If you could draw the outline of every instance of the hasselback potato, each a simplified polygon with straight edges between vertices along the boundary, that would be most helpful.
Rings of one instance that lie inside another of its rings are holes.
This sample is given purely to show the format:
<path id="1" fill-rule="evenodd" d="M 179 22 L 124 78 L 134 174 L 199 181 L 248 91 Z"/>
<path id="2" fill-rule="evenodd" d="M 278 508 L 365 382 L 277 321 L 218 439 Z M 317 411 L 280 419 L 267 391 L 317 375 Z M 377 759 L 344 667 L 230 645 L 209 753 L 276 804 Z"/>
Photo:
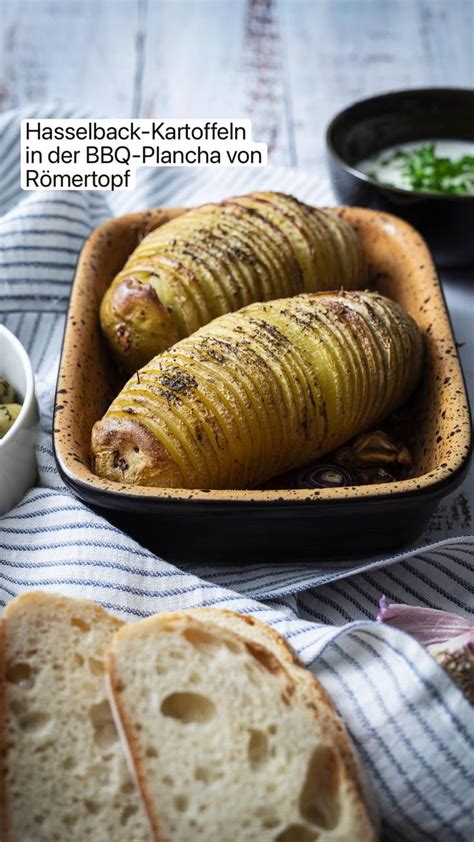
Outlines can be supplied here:
<path id="1" fill-rule="evenodd" d="M 247 304 L 326 289 L 353 289 L 364 287 L 366 273 L 362 249 L 357 235 L 345 221 L 329 210 L 315 209 L 281 193 L 256 193 L 193 209 L 158 228 L 145 237 L 132 254 L 105 294 L 100 311 L 102 329 L 117 359 L 125 370 L 133 371 L 164 350 L 220 315 L 237 310 Z"/>
<path id="2" fill-rule="evenodd" d="M 416 324 L 396 303 L 376 293 L 362 292 L 312 293 L 250 306 L 219 318 L 148 363 L 128 381 L 101 421 L 96 423 L 92 437 L 93 465 L 98 476 L 126 483 L 165 487 L 206 488 L 249 488 L 322 455 L 383 418 L 407 398 L 418 380 L 422 361 L 422 339 Z"/>

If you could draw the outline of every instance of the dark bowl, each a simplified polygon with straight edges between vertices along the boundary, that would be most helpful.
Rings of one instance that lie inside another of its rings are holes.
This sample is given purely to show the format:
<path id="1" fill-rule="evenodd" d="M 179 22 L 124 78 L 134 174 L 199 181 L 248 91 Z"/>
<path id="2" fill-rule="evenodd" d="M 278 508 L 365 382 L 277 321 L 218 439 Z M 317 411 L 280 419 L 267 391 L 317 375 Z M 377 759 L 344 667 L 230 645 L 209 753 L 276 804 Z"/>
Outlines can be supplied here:
<path id="1" fill-rule="evenodd" d="M 381 95 L 355 103 L 338 114 L 329 125 L 326 136 L 330 175 L 335 192 L 343 204 L 369 207 L 390 212 L 404 218 L 424 235 L 437 262 L 442 266 L 465 267 L 474 265 L 474 196 L 444 195 L 407 190 L 383 185 L 358 170 L 356 165 L 360 161 L 388 147 L 408 142 L 436 139 L 450 139 L 474 141 L 474 89 L 434 88 L 400 91 Z"/>

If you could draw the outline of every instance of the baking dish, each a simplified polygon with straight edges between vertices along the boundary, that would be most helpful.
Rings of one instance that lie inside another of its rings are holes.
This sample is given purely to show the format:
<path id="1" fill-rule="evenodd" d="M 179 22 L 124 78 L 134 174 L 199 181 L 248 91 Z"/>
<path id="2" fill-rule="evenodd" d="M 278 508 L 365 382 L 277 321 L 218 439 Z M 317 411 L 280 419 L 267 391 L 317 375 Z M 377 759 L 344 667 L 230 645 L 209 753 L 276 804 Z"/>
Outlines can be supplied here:
<path id="1" fill-rule="evenodd" d="M 104 291 L 143 235 L 181 213 L 182 209 L 159 209 L 112 219 L 95 230 L 82 248 L 71 295 L 60 364 L 54 419 L 54 449 L 60 473 L 75 494 L 160 555 L 173 560 L 198 560 L 210 562 L 305 561 L 337 560 L 389 551 L 415 540 L 421 534 L 439 499 L 460 483 L 467 468 L 471 450 L 471 424 L 465 386 L 445 302 L 432 260 L 423 239 L 411 226 L 394 216 L 366 209 L 343 207 L 336 209 L 358 231 L 368 258 L 371 284 L 382 293 L 396 300 L 416 319 L 425 336 L 426 358 L 423 378 L 411 410 L 416 421 L 412 451 L 417 477 L 391 483 L 330 489 L 212 490 L 165 489 L 129 486 L 95 477 L 89 466 L 90 432 L 122 385 L 99 328 L 98 307 Z"/>

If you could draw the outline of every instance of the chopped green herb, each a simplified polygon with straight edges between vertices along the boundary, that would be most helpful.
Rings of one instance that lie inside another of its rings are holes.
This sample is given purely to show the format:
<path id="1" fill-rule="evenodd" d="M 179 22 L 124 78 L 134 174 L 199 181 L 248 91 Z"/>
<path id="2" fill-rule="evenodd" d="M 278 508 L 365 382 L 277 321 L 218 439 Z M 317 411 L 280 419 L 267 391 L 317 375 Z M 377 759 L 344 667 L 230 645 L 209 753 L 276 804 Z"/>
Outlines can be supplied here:
<path id="1" fill-rule="evenodd" d="M 429 143 L 408 151 L 399 149 L 381 160 L 381 166 L 387 166 L 396 160 L 401 162 L 401 172 L 408 182 L 409 188 L 422 192 L 430 192 L 457 195 L 468 195 L 474 193 L 474 156 L 466 155 L 456 159 L 437 156 L 434 143 Z M 368 175 L 378 181 L 383 182 L 383 173 L 371 171 Z"/>

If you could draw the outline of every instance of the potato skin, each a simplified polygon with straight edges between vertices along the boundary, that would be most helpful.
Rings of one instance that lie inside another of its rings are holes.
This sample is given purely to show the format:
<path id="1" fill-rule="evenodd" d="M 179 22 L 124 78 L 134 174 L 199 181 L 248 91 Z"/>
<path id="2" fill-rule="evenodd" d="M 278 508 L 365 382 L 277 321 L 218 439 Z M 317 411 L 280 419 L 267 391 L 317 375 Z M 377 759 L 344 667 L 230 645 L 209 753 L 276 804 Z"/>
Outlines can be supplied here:
<path id="1" fill-rule="evenodd" d="M 347 223 L 329 210 L 316 209 L 280 193 L 260 192 L 193 209 L 151 232 L 134 251 L 105 294 L 100 307 L 101 326 L 111 349 L 122 368 L 130 372 L 145 364 L 151 358 L 217 317 L 257 301 L 265 301 L 296 294 L 343 287 L 349 289 L 364 287 L 366 277 L 365 261 L 357 235 Z"/>
<path id="2" fill-rule="evenodd" d="M 394 302 L 375 292 L 339 292 L 308 294 L 247 306 L 238 312 L 222 316 L 151 361 L 129 380 L 92 433 L 92 455 L 94 470 L 99 476 L 124 483 L 173 488 L 250 488 L 284 472 L 318 458 L 379 421 L 407 399 L 419 379 L 423 355 L 422 337 L 414 321 Z"/>
<path id="3" fill-rule="evenodd" d="M 160 301 L 152 285 L 131 274 L 106 293 L 100 309 L 101 326 L 118 360 L 126 370 L 136 368 L 141 360 L 151 359 L 156 353 L 156 348 L 177 342 L 179 338 L 175 323 L 169 312 Z"/>

